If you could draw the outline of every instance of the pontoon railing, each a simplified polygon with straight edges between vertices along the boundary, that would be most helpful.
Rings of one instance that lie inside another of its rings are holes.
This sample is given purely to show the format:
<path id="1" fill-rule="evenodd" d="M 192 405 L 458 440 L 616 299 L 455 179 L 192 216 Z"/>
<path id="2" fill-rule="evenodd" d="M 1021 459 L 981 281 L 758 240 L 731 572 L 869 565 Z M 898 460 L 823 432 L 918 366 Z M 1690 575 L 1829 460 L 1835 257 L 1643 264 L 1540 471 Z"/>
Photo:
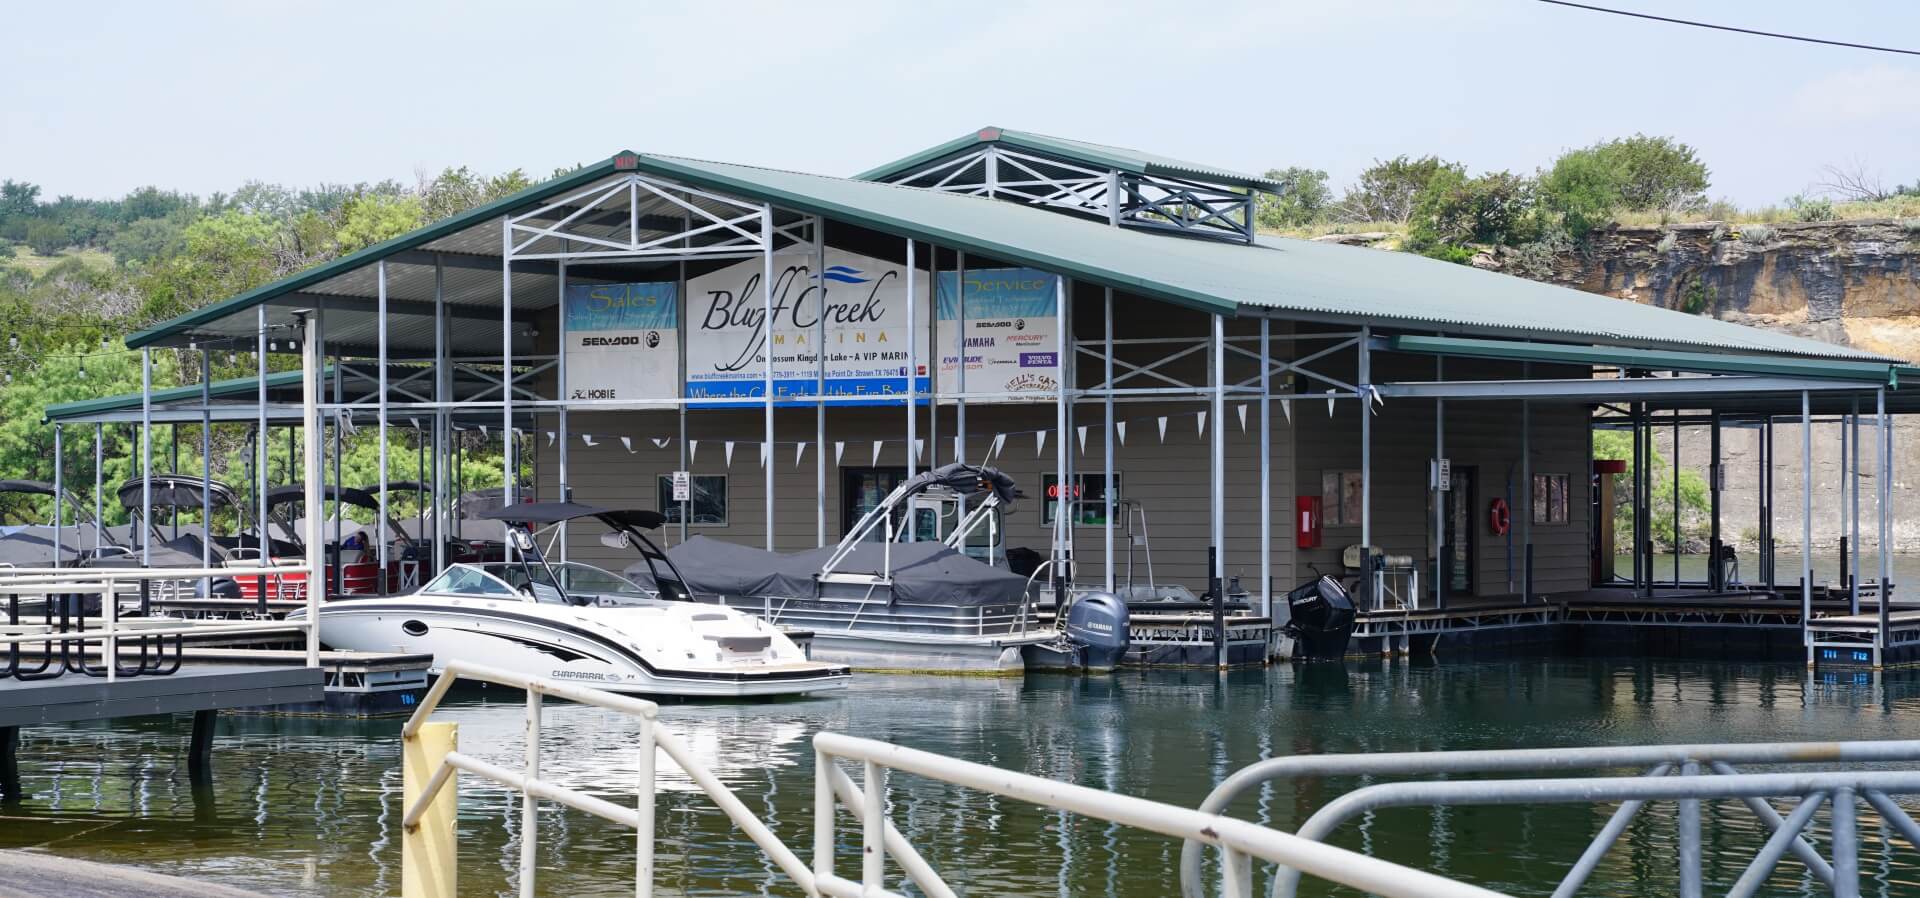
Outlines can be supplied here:
<path id="1" fill-rule="evenodd" d="M 634 890 L 637 898 L 651 897 L 655 870 L 657 753 L 664 752 L 773 864 L 779 874 L 808 896 L 836 898 L 901 898 L 887 886 L 889 858 L 920 894 L 933 898 L 955 898 L 956 893 L 887 818 L 887 779 L 895 771 L 1176 838 L 1193 839 L 1220 848 L 1229 860 L 1227 884 L 1255 858 L 1300 868 L 1328 880 L 1390 898 L 1500 898 L 1498 893 L 1239 820 L 969 762 L 873 740 L 822 731 L 814 737 L 815 768 L 812 861 L 804 862 L 672 733 L 659 726 L 656 703 L 593 688 L 455 661 L 448 664 L 403 729 L 402 898 L 437 898 L 454 895 L 457 884 L 457 793 L 452 790 L 458 773 L 477 775 L 522 793 L 518 894 L 535 894 L 540 800 L 551 801 L 635 830 Z M 639 762 L 639 781 L 630 807 L 540 778 L 543 697 L 547 696 L 592 705 L 635 717 L 640 730 L 631 747 Z M 523 769 L 515 770 L 458 752 L 456 724 L 429 720 L 453 683 L 463 678 L 526 690 L 527 736 Z M 844 808 L 860 826 L 861 865 L 858 882 L 836 874 L 838 812 Z M 860 764 L 865 781 L 857 785 L 839 765 L 845 760 Z"/>

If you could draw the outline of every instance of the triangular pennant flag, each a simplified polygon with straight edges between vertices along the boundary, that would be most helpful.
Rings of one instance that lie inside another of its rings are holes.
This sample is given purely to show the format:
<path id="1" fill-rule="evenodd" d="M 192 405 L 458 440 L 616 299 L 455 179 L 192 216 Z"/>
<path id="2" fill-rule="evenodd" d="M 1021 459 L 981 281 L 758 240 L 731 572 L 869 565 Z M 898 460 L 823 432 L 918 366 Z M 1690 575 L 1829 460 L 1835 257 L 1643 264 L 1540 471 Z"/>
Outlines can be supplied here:
<path id="1" fill-rule="evenodd" d="M 996 434 L 989 449 L 987 460 L 990 460 L 998 454 L 1003 447 L 1006 438 L 1006 434 Z"/>
<path id="2" fill-rule="evenodd" d="M 547 430 L 546 435 L 549 447 L 554 446 L 557 438 L 556 432 Z"/>
<path id="3" fill-rule="evenodd" d="M 490 439 L 487 425 L 479 425 L 479 429 L 484 439 Z"/>
<path id="4" fill-rule="evenodd" d="M 1208 412 L 1204 411 L 1197 412 L 1197 427 L 1196 432 L 1197 436 L 1204 436 L 1205 432 Z"/>
<path id="5" fill-rule="evenodd" d="M 1119 444 L 1124 445 L 1125 443 L 1127 427 L 1127 422 L 1121 421 L 1114 424 Z"/>
<path id="6" fill-rule="evenodd" d="M 917 438 L 913 440 L 913 460 L 917 463 L 921 458 L 924 451 L 924 446 L 925 440 Z"/>
<path id="7" fill-rule="evenodd" d="M 1282 399 L 1280 405 L 1283 413 L 1283 417 L 1289 425 L 1291 421 L 1290 400 Z"/>
<path id="8" fill-rule="evenodd" d="M 419 431 L 422 429 L 418 418 L 410 418 L 409 421 L 411 426 L 414 430 Z"/>
<path id="9" fill-rule="evenodd" d="M 836 441 L 834 452 L 834 464 L 837 468 L 839 466 L 844 453 L 845 445 L 845 441 Z"/>
<path id="10" fill-rule="evenodd" d="M 651 441 L 656 449 L 664 449 L 672 442 L 672 438 L 651 438 Z"/>
<path id="11" fill-rule="evenodd" d="M 795 466 L 799 466 L 802 462 L 808 444 L 805 442 L 800 442 L 796 444 Z"/>
<path id="12" fill-rule="evenodd" d="M 1247 404 L 1241 403 L 1236 408 L 1239 423 L 1241 431 L 1245 433 L 1247 429 Z"/>
<path id="13" fill-rule="evenodd" d="M 763 442 L 757 444 L 759 447 L 759 455 L 760 463 L 763 468 L 768 465 L 772 444 Z"/>
<path id="14" fill-rule="evenodd" d="M 581 436 L 585 445 L 590 447 L 596 445 L 592 434 L 583 434 Z"/>
<path id="15" fill-rule="evenodd" d="M 1169 420 L 1167 416 L 1158 416 L 1157 421 L 1159 438 L 1162 443 L 1164 442 Z"/>
<path id="16" fill-rule="evenodd" d="M 1327 405 L 1329 418 L 1333 416 L 1335 408 L 1335 390 L 1329 389 L 1325 391 L 1327 395 Z"/>
<path id="17" fill-rule="evenodd" d="M 1042 430 L 1036 432 L 1036 457 L 1042 455 L 1047 441 L 1048 431 Z"/>
<path id="18" fill-rule="evenodd" d="M 961 460 L 964 455 L 964 441 L 963 437 L 956 435 L 953 439 L 953 449 L 952 456 L 953 460 L 957 462 Z"/>
<path id="19" fill-rule="evenodd" d="M 734 453 L 735 443 L 732 441 L 724 441 L 724 454 L 726 467 L 730 468 L 732 458 Z"/>
<path id="20" fill-rule="evenodd" d="M 635 454 L 631 438 L 627 436 L 621 436 L 619 439 L 624 448 L 631 454 Z"/>
<path id="21" fill-rule="evenodd" d="M 875 440 L 872 445 L 872 457 L 871 466 L 877 466 L 880 458 L 884 441 Z"/>
<path id="22" fill-rule="evenodd" d="M 698 440 L 688 440 L 689 460 L 689 464 L 697 458 Z"/>
<path id="23" fill-rule="evenodd" d="M 1077 429 L 1079 452 L 1084 455 L 1088 434 L 1089 425 L 1079 425 Z"/>

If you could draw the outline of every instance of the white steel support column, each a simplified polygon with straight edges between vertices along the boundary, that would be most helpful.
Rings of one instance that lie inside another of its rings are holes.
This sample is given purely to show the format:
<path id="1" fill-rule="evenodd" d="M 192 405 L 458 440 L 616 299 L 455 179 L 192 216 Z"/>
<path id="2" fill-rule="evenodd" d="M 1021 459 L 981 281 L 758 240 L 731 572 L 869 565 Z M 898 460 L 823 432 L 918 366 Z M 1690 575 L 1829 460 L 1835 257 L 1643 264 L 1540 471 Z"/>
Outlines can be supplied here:
<path id="1" fill-rule="evenodd" d="M 917 241 L 910 239 L 906 243 L 905 264 L 907 340 L 905 373 L 907 380 L 905 466 L 906 476 L 910 479 L 915 475 L 918 459 L 915 449 L 919 441 L 917 423 L 917 378 L 916 374 L 918 333 L 916 279 L 916 255 Z M 914 541 L 917 536 L 910 516 L 906 525 L 907 541 Z"/>
<path id="2" fill-rule="evenodd" d="M 688 445 L 688 412 L 685 385 L 687 381 L 687 328 L 683 319 L 676 329 L 678 349 L 677 383 L 681 385 L 681 401 L 677 403 L 678 446 L 678 470 L 689 471 L 689 498 L 691 494 L 691 456 Z M 679 504 L 679 540 L 683 543 L 688 540 L 691 515 L 691 498 Z M 680 261 L 677 266 L 675 297 L 684 310 L 687 282 L 685 261 Z"/>
<path id="3" fill-rule="evenodd" d="M 1104 289 L 1103 306 L 1103 367 L 1102 382 L 1105 394 L 1103 398 L 1103 465 L 1105 508 L 1103 535 L 1104 555 L 1104 569 L 1103 586 L 1106 592 L 1113 593 L 1116 587 L 1116 557 L 1115 534 L 1116 491 L 1114 487 L 1116 428 L 1113 390 L 1114 368 L 1113 353 L 1114 349 L 1113 297 L 1111 287 Z M 964 371 L 965 355 L 963 336 L 962 341 L 962 367 Z M 962 294 L 964 300 L 964 274 L 960 279 Z"/>
<path id="4" fill-rule="evenodd" d="M 1812 594 L 1812 557 L 1811 532 L 1813 476 L 1812 469 L 1812 439 L 1810 403 L 1810 392 L 1802 390 L 1801 394 L 1802 466 L 1802 489 L 1803 519 L 1801 585 L 1803 642 L 1809 654 L 1808 661 L 1812 661 L 1809 634 Z M 1677 505 L 1678 496 L 1676 492 L 1675 499 Z"/>
<path id="5" fill-rule="evenodd" d="M 141 548 L 142 567 L 151 567 L 151 535 L 154 529 L 151 525 L 152 505 L 152 453 L 151 438 L 152 416 L 152 367 L 151 348 L 142 348 L 141 466 L 142 472 L 142 505 L 138 530 Z M 111 666 L 117 664 L 117 659 L 110 658 L 106 661 Z"/>
<path id="6" fill-rule="evenodd" d="M 762 340 L 764 351 L 763 386 L 764 441 L 761 454 L 764 478 L 765 547 L 769 552 L 775 550 L 775 471 L 774 448 L 775 432 L 773 356 L 773 331 L 772 297 L 774 274 L 773 249 L 773 212 L 770 204 L 763 204 L 761 210 L 761 232 L 763 271 L 761 284 L 763 301 Z"/>
<path id="7" fill-rule="evenodd" d="M 318 611 L 326 589 L 324 543 L 321 516 L 317 511 L 322 507 L 321 432 L 318 406 L 319 380 L 324 371 L 320 325 L 316 315 L 305 315 L 302 369 L 302 423 L 305 440 L 303 463 L 304 505 L 306 512 L 306 531 L 304 535 L 308 572 L 306 594 L 306 619 L 310 624 L 306 631 L 306 665 L 313 668 L 319 665 Z"/>
<path id="8" fill-rule="evenodd" d="M 386 262 L 383 258 L 376 266 L 377 288 L 376 302 L 377 306 L 377 418 L 378 440 L 377 450 L 378 484 L 381 494 L 381 508 L 376 512 L 378 545 L 377 555 L 378 571 L 375 590 L 378 595 L 387 594 L 390 537 L 386 509 L 386 486 L 389 481 L 388 356 L 388 283 Z M 335 485 L 343 496 L 345 483 Z"/>
<path id="9" fill-rule="evenodd" d="M 257 454 L 254 489 L 256 538 L 263 552 L 270 543 L 267 525 L 269 505 L 266 493 L 268 489 L 269 435 L 267 369 L 268 339 L 267 310 L 264 304 L 256 307 L 256 382 L 257 414 L 255 448 Z M 309 574 L 309 582 L 322 576 L 316 571 Z M 315 506 L 307 511 L 309 517 L 317 515 Z M 290 478 L 294 475 L 290 467 L 288 474 Z"/>
<path id="10" fill-rule="evenodd" d="M 562 402 L 557 411 L 558 446 L 557 457 L 557 499 L 562 502 L 571 501 L 569 474 L 569 414 L 566 402 L 570 401 L 567 361 L 567 318 L 566 297 L 568 268 L 565 259 L 557 262 L 557 315 L 556 362 L 557 396 Z M 557 524 L 558 557 L 563 564 L 568 561 L 569 523 L 564 520 Z M 535 445 L 539 441 L 536 426 Z"/>
<path id="11" fill-rule="evenodd" d="M 1261 316 L 1259 326 L 1260 397 L 1258 406 L 1260 434 L 1258 443 L 1260 478 L 1259 524 L 1261 545 L 1260 556 L 1260 599 L 1261 615 L 1271 620 L 1273 612 L 1272 566 L 1272 494 L 1271 423 L 1270 410 L 1271 370 L 1270 318 Z"/>
<path id="12" fill-rule="evenodd" d="M 53 426 L 53 483 L 54 487 L 53 506 L 53 543 L 52 568 L 60 569 L 64 542 L 60 537 L 63 523 L 64 476 L 63 427 L 57 423 Z"/>
<path id="13" fill-rule="evenodd" d="M 1212 316 L 1211 350 L 1212 386 L 1208 398 L 1211 422 L 1209 459 L 1210 463 L 1210 543 L 1214 550 L 1211 576 L 1214 588 L 1219 590 L 1216 601 L 1224 601 L 1225 589 L 1225 442 L 1224 401 L 1226 382 L 1226 350 L 1224 317 L 1217 313 Z M 1224 665 L 1224 657 L 1219 662 Z"/>
<path id="14" fill-rule="evenodd" d="M 953 462 L 966 462 L 967 416 L 967 400 L 965 395 L 968 389 L 967 364 L 966 256 L 965 251 L 958 251 L 956 260 L 955 281 L 956 324 L 954 338 L 957 349 L 956 375 L 959 397 L 956 404 L 956 440 Z M 938 280 L 930 287 L 935 296 L 931 316 L 937 321 L 937 300 Z M 1112 545 L 1108 536 L 1107 567 L 1111 570 Z M 1111 483 L 1111 450 L 1108 451 L 1108 482 Z M 1111 314 L 1111 290 L 1108 294 L 1108 314 Z M 1109 574 L 1107 589 L 1112 591 L 1111 578 Z M 937 402 L 934 409 L 937 415 Z"/>
<path id="15" fill-rule="evenodd" d="M 1520 506 L 1509 510 L 1513 528 L 1519 532 L 1520 596 L 1523 605 L 1531 601 L 1532 579 L 1532 558 L 1531 528 L 1533 517 L 1533 481 L 1531 467 L 1531 403 L 1523 399 L 1521 403 L 1520 436 Z M 1652 456 L 1652 429 L 1649 421 L 1648 432 L 1648 459 Z M 1530 378 L 1530 364 L 1522 363 L 1525 375 Z M 1652 572 L 1649 566 L 1648 581 L 1652 583 Z M 1651 480 L 1649 479 L 1648 494 L 1651 495 Z M 1650 533 L 1651 519 L 1649 515 L 1648 524 Z"/>
<path id="16" fill-rule="evenodd" d="M 103 544 L 103 532 L 105 527 L 103 489 L 104 427 L 103 423 L 96 423 L 94 430 L 94 510 L 95 530 L 94 549 L 99 550 Z"/>
<path id="17" fill-rule="evenodd" d="M 1066 370 L 1072 347 L 1067 311 L 1069 293 L 1066 278 L 1059 276 L 1056 280 L 1056 353 L 1062 370 L 1056 388 L 1055 472 L 1057 490 L 1050 557 L 1055 562 L 1051 576 L 1055 585 L 1055 606 L 1060 619 L 1064 619 L 1070 591 L 1070 573 L 1063 569 L 1069 564 L 1070 544 L 1069 536 L 1071 524 L 1068 436 L 1069 418 Z"/>
<path id="18" fill-rule="evenodd" d="M 1436 398 L 1435 405 L 1434 460 L 1431 475 L 1433 547 L 1432 553 L 1433 607 L 1442 610 L 1445 605 L 1446 576 L 1444 572 L 1446 547 L 1445 526 L 1449 494 L 1442 489 L 1439 476 L 1441 460 L 1445 458 L 1445 416 L 1446 406 L 1444 398 Z M 1435 356 L 1435 382 L 1444 382 L 1444 356 Z"/>
<path id="19" fill-rule="evenodd" d="M 513 251 L 511 217 L 502 216 L 502 370 L 501 375 L 503 470 L 503 505 L 512 505 L 517 501 L 516 492 L 518 467 L 513 436 L 513 389 L 512 262 Z M 506 558 L 512 559 L 515 553 L 510 532 L 514 524 L 503 522 L 502 536 Z"/>
<path id="20" fill-rule="evenodd" d="M 825 264 L 824 219 L 816 218 L 813 224 L 813 248 L 812 271 L 817 309 L 815 346 L 816 360 L 815 426 L 816 434 L 816 547 L 824 547 L 827 542 L 827 502 L 828 452 L 826 439 L 825 360 L 827 349 L 826 324 L 826 298 L 827 282 L 824 276 Z"/>
<path id="21" fill-rule="evenodd" d="M 1886 411 L 1886 391 L 1884 387 L 1876 391 L 1876 410 L 1878 466 L 1876 472 L 1876 480 L 1879 490 L 1879 530 L 1880 580 L 1878 592 L 1878 644 L 1876 654 L 1882 656 L 1889 642 L 1890 612 L 1895 586 L 1892 581 L 1891 558 L 1893 534 L 1892 482 L 1894 457 L 1891 427 L 1892 420 Z"/>
<path id="22" fill-rule="evenodd" d="M 1372 442 L 1371 423 L 1372 411 L 1371 358 L 1371 328 L 1363 325 L 1357 347 L 1357 366 L 1358 376 L 1357 405 L 1361 438 L 1361 479 L 1362 483 L 1361 538 L 1363 565 L 1361 577 L 1367 582 L 1369 606 L 1378 607 L 1380 580 L 1374 576 L 1372 554 L 1372 485 L 1371 466 Z"/>
<path id="23" fill-rule="evenodd" d="M 1859 409 L 1859 399 L 1856 394 L 1852 399 L 1852 412 L 1848 417 L 1845 430 L 1850 432 L 1851 464 L 1847 500 L 1850 504 L 1849 587 L 1850 614 L 1859 614 L 1859 585 L 1864 573 L 1861 569 L 1860 526 L 1860 488 L 1862 455 L 1860 444 Z"/>
<path id="24" fill-rule="evenodd" d="M 201 416 L 201 446 L 203 483 L 211 483 L 211 434 L 212 418 L 210 404 L 211 362 L 211 349 L 202 349 L 200 354 Z M 202 568 L 211 568 L 211 490 L 201 489 Z M 211 596 L 211 577 L 202 579 L 203 594 Z"/>
<path id="25" fill-rule="evenodd" d="M 434 254 L 434 343 L 433 356 L 434 372 L 433 395 L 436 406 L 434 410 L 433 467 L 430 497 L 431 506 L 432 572 L 424 581 L 445 568 L 448 533 L 444 524 L 451 516 L 447 514 L 450 482 L 448 456 L 451 451 L 450 413 L 445 404 L 452 401 L 450 388 L 451 378 L 446 359 L 446 314 L 444 298 L 444 264 L 441 255 Z"/>

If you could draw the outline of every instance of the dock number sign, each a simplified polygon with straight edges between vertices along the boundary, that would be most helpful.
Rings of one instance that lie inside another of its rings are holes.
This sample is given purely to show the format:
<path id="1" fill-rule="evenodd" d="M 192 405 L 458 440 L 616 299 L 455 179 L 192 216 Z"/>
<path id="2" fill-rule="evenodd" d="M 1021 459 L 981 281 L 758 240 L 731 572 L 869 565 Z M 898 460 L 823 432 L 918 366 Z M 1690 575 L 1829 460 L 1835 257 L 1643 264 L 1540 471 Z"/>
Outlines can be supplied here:
<path id="1" fill-rule="evenodd" d="M 1451 490 L 1451 461 L 1447 458 L 1437 458 L 1434 463 L 1434 488 L 1439 491 L 1444 492 Z"/>
<path id="2" fill-rule="evenodd" d="M 691 500 L 690 471 L 675 471 L 671 473 L 672 495 L 672 501 L 676 503 L 685 503 Z"/>
<path id="3" fill-rule="evenodd" d="M 648 283 L 568 285 L 565 301 L 566 392 L 569 400 L 676 398 L 679 388 L 678 284 L 671 282 Z M 653 407 L 675 407 L 671 401 Z"/>

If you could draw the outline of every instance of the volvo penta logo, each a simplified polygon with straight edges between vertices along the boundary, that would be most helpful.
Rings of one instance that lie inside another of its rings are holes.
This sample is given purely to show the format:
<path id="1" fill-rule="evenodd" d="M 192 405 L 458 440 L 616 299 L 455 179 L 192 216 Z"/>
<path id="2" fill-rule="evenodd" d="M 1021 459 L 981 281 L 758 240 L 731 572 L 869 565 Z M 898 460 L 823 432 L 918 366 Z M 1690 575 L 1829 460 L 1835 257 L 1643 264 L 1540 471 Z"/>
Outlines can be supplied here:
<path id="1" fill-rule="evenodd" d="M 658 331 L 649 331 L 645 338 L 645 345 L 649 348 L 657 348 L 661 342 L 661 338 Z"/>

